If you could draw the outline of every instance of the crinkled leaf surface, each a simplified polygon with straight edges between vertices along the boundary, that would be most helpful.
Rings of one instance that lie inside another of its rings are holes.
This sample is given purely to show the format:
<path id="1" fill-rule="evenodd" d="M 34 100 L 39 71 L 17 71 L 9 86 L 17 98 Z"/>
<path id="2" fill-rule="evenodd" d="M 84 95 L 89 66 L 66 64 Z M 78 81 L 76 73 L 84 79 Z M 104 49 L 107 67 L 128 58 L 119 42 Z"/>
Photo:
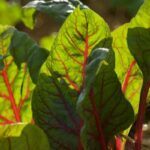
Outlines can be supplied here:
<path id="1" fill-rule="evenodd" d="M 49 144 L 47 138 L 45 134 L 41 129 L 36 126 L 28 124 L 15 124 L 11 125 L 7 125 L 3 127 L 0 127 L 0 149 L 5 150 L 40 150 L 50 150 Z"/>
<path id="2" fill-rule="evenodd" d="M 15 30 L 11 39 L 11 42 L 9 48 L 11 54 L 14 58 L 14 60 L 19 68 L 21 68 L 20 67 L 22 63 L 26 63 L 30 73 L 32 79 L 34 83 L 36 83 L 38 76 L 41 65 L 43 64 L 47 57 L 49 53 L 46 49 L 42 48 L 39 47 L 36 42 L 31 39 L 26 33 Z"/>
<path id="3" fill-rule="evenodd" d="M 104 39 L 109 37 L 110 35 L 109 29 L 107 25 L 104 20 L 91 10 L 87 9 L 81 10 L 78 7 L 67 19 L 60 30 L 56 38 L 52 47 L 50 55 L 46 62 L 46 66 L 44 65 L 41 72 L 36 88 L 33 94 L 33 101 L 32 105 L 33 109 L 33 115 L 36 123 L 44 130 L 47 135 L 49 139 L 50 144 L 53 149 L 70 149 L 74 150 L 78 149 L 82 149 L 81 141 L 80 136 L 80 131 L 82 124 L 82 122 L 77 114 L 76 109 L 76 102 L 81 89 L 84 85 L 85 71 L 85 67 L 87 62 L 87 58 L 94 47 L 102 40 L 101 46 L 104 46 L 106 42 Z"/>
<path id="4" fill-rule="evenodd" d="M 97 150 L 104 148 L 102 144 L 104 140 L 108 143 L 109 141 L 113 139 L 114 135 L 115 135 L 124 130 L 132 123 L 134 119 L 134 115 L 133 110 L 129 102 L 125 98 L 121 90 L 121 86 L 116 74 L 111 66 L 108 62 L 109 62 L 111 55 L 108 49 L 94 49 L 89 57 L 87 66 L 86 67 L 86 74 L 85 85 L 79 97 L 77 105 L 79 111 L 84 121 L 84 126 L 83 126 L 81 134 L 84 145 L 84 149 L 90 150 L 93 149 Z"/>
<path id="5" fill-rule="evenodd" d="M 80 7 L 85 8 L 87 8 L 88 7 L 84 5 L 78 0 L 52 0 L 44 1 L 46 0 L 41 0 L 39 1 L 35 0 L 30 2 L 24 6 L 23 14 L 23 18 L 22 20 L 25 24 L 27 26 L 33 29 L 34 24 L 35 14 L 37 12 L 42 12 L 48 14 L 50 16 L 54 17 L 57 21 L 61 22 L 65 22 L 64 21 L 70 13 L 72 13 L 77 6 L 80 5 Z"/>
<path id="6" fill-rule="evenodd" d="M 10 124 L 11 123 L 24 121 L 22 122 L 30 122 L 31 120 L 32 115 L 31 111 L 30 100 L 31 95 L 30 94 L 33 88 L 33 84 L 30 78 L 26 64 L 22 64 L 19 70 L 14 62 L 14 58 L 10 55 L 9 54 L 8 48 L 10 43 L 10 39 L 13 32 L 14 28 L 6 26 L 0 26 L 0 55 L 4 57 L 4 56 L 8 56 L 3 59 L 4 66 L 2 70 L 0 70 L 0 125 Z"/>

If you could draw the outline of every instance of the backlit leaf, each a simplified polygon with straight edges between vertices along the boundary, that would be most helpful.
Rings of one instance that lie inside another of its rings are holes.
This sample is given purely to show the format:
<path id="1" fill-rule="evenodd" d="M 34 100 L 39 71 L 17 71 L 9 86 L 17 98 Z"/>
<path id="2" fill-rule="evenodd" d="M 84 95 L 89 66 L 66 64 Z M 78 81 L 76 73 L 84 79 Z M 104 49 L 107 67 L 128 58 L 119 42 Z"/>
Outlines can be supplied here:
<path id="1" fill-rule="evenodd" d="M 36 126 L 35 126 L 28 124 L 15 124 L 11 125 L 8 125 L 4 127 L 0 127 L 0 149 L 7 150 L 42 150 L 50 150 L 49 144 L 46 136 L 42 130 Z"/>
<path id="2" fill-rule="evenodd" d="M 26 64 L 22 64 L 19 70 L 14 62 L 14 58 L 10 55 L 9 56 L 9 51 L 8 49 L 13 32 L 14 28 L 7 26 L 0 26 L 0 55 L 4 57 L 3 61 L 4 65 L 4 66 L 0 72 L 0 125 L 4 125 L 13 123 L 18 122 L 30 122 L 32 117 L 30 102 L 31 92 L 33 89 L 33 84 L 30 77 Z"/>
<path id="3" fill-rule="evenodd" d="M 117 29 L 112 33 L 113 39 L 113 44 L 112 44 L 115 54 L 115 70 L 122 85 L 122 90 L 125 95 L 125 96 L 130 102 L 134 109 L 135 114 L 137 114 L 140 97 L 140 93 L 142 85 L 143 80 L 142 78 L 142 74 L 134 58 L 131 54 L 128 48 L 127 38 L 128 24 L 125 24 Z"/>
<path id="4" fill-rule="evenodd" d="M 79 117 L 76 110 L 76 104 L 78 96 L 84 84 L 85 74 L 85 68 L 87 61 L 87 59 L 91 52 L 94 47 L 100 42 L 100 47 L 104 46 L 107 42 L 106 38 L 110 37 L 110 32 L 108 27 L 104 20 L 91 10 L 87 9 L 81 10 L 78 7 L 67 19 L 60 30 L 55 40 L 51 49 L 51 52 L 45 64 L 42 68 L 40 76 L 36 87 L 33 94 L 32 109 L 33 107 L 33 115 L 35 122 L 44 130 L 47 135 L 49 139 L 50 144 L 53 149 L 70 149 L 74 150 L 78 149 L 82 149 L 82 146 L 80 136 L 80 130 L 82 126 L 82 122 Z"/>
<path id="5" fill-rule="evenodd" d="M 20 6 L 14 3 L 11 3 L 13 4 L 7 2 L 4 0 L 0 0 L 0 24 L 5 25 L 12 25 L 18 22 L 21 18 L 21 10 Z"/>
<path id="6" fill-rule="evenodd" d="M 109 37 L 110 33 L 109 28 L 103 19 L 94 12 L 93 11 L 88 9 L 82 10 L 82 11 L 77 8 L 68 18 L 65 22 L 60 30 L 52 47 L 51 54 L 48 58 L 48 66 L 55 72 L 56 72 L 63 77 L 70 86 L 71 87 L 77 91 L 79 91 L 83 84 L 85 76 L 85 68 L 87 60 L 87 58 L 89 55 L 91 51 L 100 41 L 104 40 L 101 44 L 101 45 L 105 45 L 105 40 L 104 39 Z"/>

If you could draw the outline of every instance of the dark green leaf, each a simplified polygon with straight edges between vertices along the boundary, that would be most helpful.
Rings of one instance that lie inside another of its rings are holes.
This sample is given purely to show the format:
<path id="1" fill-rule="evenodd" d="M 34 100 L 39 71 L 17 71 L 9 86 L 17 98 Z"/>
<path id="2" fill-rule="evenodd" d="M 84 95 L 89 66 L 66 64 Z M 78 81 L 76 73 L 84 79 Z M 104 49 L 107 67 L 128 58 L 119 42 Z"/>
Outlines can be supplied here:
<path id="1" fill-rule="evenodd" d="M 25 33 L 15 30 L 11 39 L 10 47 L 9 48 L 10 52 L 14 59 L 14 60 L 19 68 L 20 68 L 21 64 L 23 63 L 27 63 L 27 66 L 29 69 L 30 74 L 32 79 L 34 83 L 36 83 L 38 76 L 41 65 L 43 64 L 47 57 L 49 53 L 46 49 L 42 48 L 39 47 L 35 41 L 34 41 Z"/>
<path id="2" fill-rule="evenodd" d="M 0 55 L 0 69 L 1 71 L 4 67 L 3 56 Z"/>
<path id="3" fill-rule="evenodd" d="M 50 16 L 54 17 L 57 21 L 62 22 L 66 19 L 68 15 L 72 13 L 77 6 L 80 6 L 82 8 L 86 8 L 88 7 L 84 5 L 78 0 L 50 0 L 46 1 L 42 0 L 43 1 L 35 1 L 37 0 L 29 2 L 27 5 L 24 6 L 23 14 L 23 21 L 28 27 L 33 28 L 34 24 L 35 14 L 37 12 L 42 12 L 48 14 Z M 30 20 L 28 19 L 29 17 L 30 19 Z"/>
<path id="4" fill-rule="evenodd" d="M 129 102 L 125 98 L 121 90 L 121 86 L 116 74 L 113 70 L 113 67 L 108 63 L 110 59 L 111 55 L 108 49 L 96 49 L 91 53 L 86 69 L 86 77 L 85 86 L 79 97 L 77 105 L 80 113 L 84 121 L 84 125 L 81 131 L 81 134 L 85 149 L 89 150 L 94 149 L 103 149 L 102 141 L 109 142 L 113 139 L 114 135 L 115 135 L 129 127 L 134 120 L 134 115 L 133 110 Z"/>
<path id="5" fill-rule="evenodd" d="M 33 112 L 33 116 L 35 120 L 35 123 L 39 125 L 45 132 L 47 135 L 49 139 L 50 145 L 51 145 L 53 149 L 69 149 L 76 150 L 77 148 L 80 144 L 80 120 L 76 112 L 76 100 L 78 93 L 70 88 L 66 82 L 63 79 L 49 76 L 45 74 L 41 74 L 36 88 L 34 91 L 33 96 L 32 106 Z"/>

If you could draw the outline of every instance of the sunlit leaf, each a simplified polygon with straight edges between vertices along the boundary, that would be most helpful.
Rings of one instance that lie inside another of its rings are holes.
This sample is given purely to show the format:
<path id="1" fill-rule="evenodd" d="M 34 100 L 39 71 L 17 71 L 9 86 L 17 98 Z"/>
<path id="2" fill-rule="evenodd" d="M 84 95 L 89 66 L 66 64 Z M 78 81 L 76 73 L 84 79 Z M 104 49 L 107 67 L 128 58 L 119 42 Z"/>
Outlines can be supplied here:
<path id="1" fill-rule="evenodd" d="M 40 39 L 40 46 L 49 50 L 51 50 L 51 48 L 55 39 L 57 35 L 57 33 L 52 33 L 51 35 L 43 37 Z"/>
<path id="2" fill-rule="evenodd" d="M 0 24 L 7 25 L 12 25 L 18 22 L 21 18 L 21 7 L 20 9 L 19 5 L 13 3 L 13 4 L 7 2 L 3 0 L 1 0 L 0 3 Z"/>
<path id="3" fill-rule="evenodd" d="M 12 125 L 8 125 L 4 127 L 0 127 L 0 149 L 7 150 L 42 150 L 50 150 L 49 144 L 46 136 L 42 130 L 36 126 L 24 124 L 14 124 Z"/>
<path id="4" fill-rule="evenodd" d="M 137 114 L 140 97 L 140 93 L 142 85 L 143 80 L 142 77 L 143 77 L 141 72 L 134 58 L 130 52 L 128 48 L 127 39 L 128 24 L 125 24 L 117 29 L 112 33 L 113 39 L 113 47 L 115 54 L 115 70 L 122 85 L 122 90 L 125 96 L 130 102 L 134 109 L 135 114 Z"/>
<path id="5" fill-rule="evenodd" d="M 10 124 L 16 122 L 30 122 L 32 117 L 30 102 L 31 92 L 33 88 L 33 84 L 30 77 L 26 64 L 22 64 L 19 70 L 14 62 L 14 58 L 10 55 L 9 56 L 9 51 L 8 49 L 13 32 L 14 28 L 10 27 L 6 27 L 0 26 L 0 32 L 1 30 L 0 39 L 0 55 L 4 57 L 4 56 L 8 55 L 3 60 L 4 65 L 2 69 L 1 71 L 0 69 L 0 125 Z"/>
<path id="6" fill-rule="evenodd" d="M 35 122 L 44 130 L 47 135 L 49 139 L 50 145 L 55 149 L 59 149 L 60 147 L 63 149 L 70 149 L 74 150 L 78 149 L 82 149 L 82 146 L 80 136 L 80 130 L 82 126 L 82 122 L 77 114 L 76 109 L 76 104 L 78 96 L 84 84 L 85 74 L 85 70 L 87 59 L 91 52 L 94 47 L 100 42 L 100 45 L 104 47 L 107 42 L 106 40 L 110 35 L 109 29 L 104 20 L 91 10 L 87 9 L 81 10 L 78 7 L 67 19 L 61 28 L 55 40 L 51 49 L 50 55 L 45 64 L 42 68 L 40 76 L 36 87 L 33 94 L 32 109 L 33 107 L 33 115 Z"/>
<path id="7" fill-rule="evenodd" d="M 71 14 L 65 22 L 60 30 L 52 47 L 51 54 L 48 59 L 48 64 L 51 69 L 55 72 L 62 76 L 71 87 L 76 90 L 79 91 L 83 84 L 85 77 L 85 68 L 87 60 L 87 58 L 89 55 L 91 51 L 99 42 L 103 40 L 102 44 L 100 45 L 104 45 L 106 41 L 104 39 L 109 37 L 110 33 L 109 28 L 103 19 L 94 12 L 92 10 L 86 9 L 82 11 L 77 8 L 74 12 L 75 13 Z"/>

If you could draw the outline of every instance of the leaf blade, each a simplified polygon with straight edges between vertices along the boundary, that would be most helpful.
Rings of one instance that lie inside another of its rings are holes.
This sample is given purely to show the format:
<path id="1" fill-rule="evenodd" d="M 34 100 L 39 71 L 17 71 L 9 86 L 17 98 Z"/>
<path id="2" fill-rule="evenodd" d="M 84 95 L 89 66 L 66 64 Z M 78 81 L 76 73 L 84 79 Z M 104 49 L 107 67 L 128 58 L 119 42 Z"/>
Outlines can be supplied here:
<path id="1" fill-rule="evenodd" d="M 124 96 L 121 91 L 121 87 L 117 77 L 113 69 L 107 62 L 108 59 L 109 61 L 110 53 L 109 55 L 107 50 L 107 52 L 102 50 L 103 49 L 94 49 L 89 58 L 89 61 L 87 67 L 86 80 L 86 84 L 81 93 L 79 97 L 77 105 L 79 113 L 84 121 L 84 126 L 82 130 L 81 134 L 85 149 L 92 149 L 90 148 L 99 149 L 106 149 L 106 145 L 104 145 L 114 138 L 112 137 L 125 129 L 132 123 L 134 119 L 133 114 L 133 110 L 130 104 L 124 97 Z M 90 72 L 91 68 L 94 68 L 95 72 L 91 74 Z M 129 112 L 129 114 L 125 114 L 124 112 L 125 110 Z"/>

